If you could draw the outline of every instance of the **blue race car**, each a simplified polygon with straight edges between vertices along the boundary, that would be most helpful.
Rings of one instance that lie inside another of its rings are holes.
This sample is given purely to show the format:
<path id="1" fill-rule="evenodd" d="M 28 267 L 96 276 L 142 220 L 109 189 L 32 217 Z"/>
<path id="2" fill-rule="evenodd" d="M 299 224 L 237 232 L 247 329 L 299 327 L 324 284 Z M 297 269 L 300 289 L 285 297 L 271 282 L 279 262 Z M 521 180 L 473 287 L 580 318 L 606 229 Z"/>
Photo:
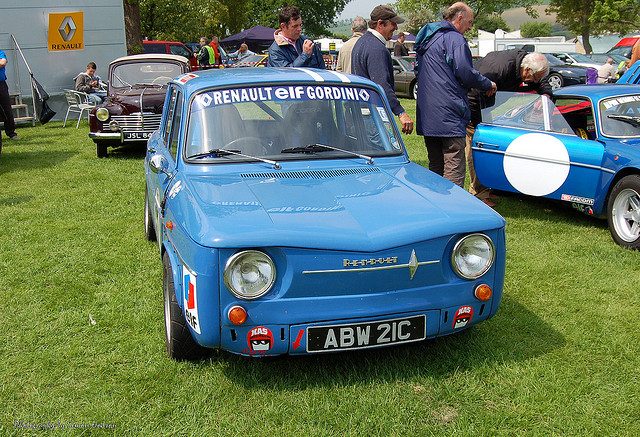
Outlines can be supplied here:
<path id="1" fill-rule="evenodd" d="M 640 86 L 612 84 L 573 86 L 554 91 L 553 101 L 545 97 L 529 94 L 498 93 L 495 105 L 483 110 L 483 121 L 476 130 L 473 141 L 473 158 L 479 181 L 489 188 L 564 201 L 585 214 L 607 219 L 612 237 L 617 244 L 633 249 L 640 248 Z"/>
<path id="2" fill-rule="evenodd" d="M 382 89 L 366 79 L 334 72 L 308 69 L 249 68 L 213 70 L 184 74 L 169 83 L 161 126 L 149 139 L 145 163 L 145 229 L 147 238 L 158 242 L 162 260 L 167 355 L 175 359 L 197 359 L 212 347 L 247 356 L 320 353 L 398 345 L 458 332 L 494 315 L 501 301 L 505 270 L 505 219 L 465 191 L 409 160 Z"/>

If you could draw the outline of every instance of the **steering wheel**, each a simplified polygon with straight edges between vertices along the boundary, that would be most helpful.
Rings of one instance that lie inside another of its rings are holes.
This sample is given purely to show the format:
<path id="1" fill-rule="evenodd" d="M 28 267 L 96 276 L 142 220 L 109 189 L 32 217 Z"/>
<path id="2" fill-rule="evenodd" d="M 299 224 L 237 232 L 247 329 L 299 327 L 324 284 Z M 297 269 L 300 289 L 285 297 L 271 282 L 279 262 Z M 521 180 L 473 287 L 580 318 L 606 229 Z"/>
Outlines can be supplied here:
<path id="1" fill-rule="evenodd" d="M 164 85 L 173 79 L 169 78 L 171 77 L 163 76 L 159 76 L 152 81 L 152 85 L 156 85 L 156 82 L 158 82 L 162 81 L 162 85 Z"/>
<path id="2" fill-rule="evenodd" d="M 263 153 L 263 144 L 262 140 L 256 137 L 247 136 L 245 137 L 240 137 L 233 140 L 224 145 L 222 149 L 227 149 L 229 150 L 235 147 L 240 149 L 242 153 L 260 155 Z M 241 148 L 239 145 L 245 146 Z M 251 153 L 254 149 L 255 153 Z"/>

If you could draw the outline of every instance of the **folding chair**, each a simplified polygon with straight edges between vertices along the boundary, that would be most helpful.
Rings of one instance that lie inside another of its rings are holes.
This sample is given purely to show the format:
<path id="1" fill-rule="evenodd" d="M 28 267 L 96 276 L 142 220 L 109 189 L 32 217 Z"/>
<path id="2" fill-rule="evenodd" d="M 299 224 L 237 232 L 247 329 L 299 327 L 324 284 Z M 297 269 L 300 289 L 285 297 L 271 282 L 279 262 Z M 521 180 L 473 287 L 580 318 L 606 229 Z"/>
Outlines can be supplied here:
<path id="1" fill-rule="evenodd" d="M 79 123 L 85 111 L 87 112 L 87 120 L 89 120 L 89 111 L 97 104 L 90 100 L 88 94 L 73 90 L 66 89 L 64 91 L 66 99 L 67 99 L 68 107 L 63 126 L 66 127 L 66 122 L 70 113 L 77 113 L 78 117 L 76 127 L 77 128 L 79 127 Z"/>

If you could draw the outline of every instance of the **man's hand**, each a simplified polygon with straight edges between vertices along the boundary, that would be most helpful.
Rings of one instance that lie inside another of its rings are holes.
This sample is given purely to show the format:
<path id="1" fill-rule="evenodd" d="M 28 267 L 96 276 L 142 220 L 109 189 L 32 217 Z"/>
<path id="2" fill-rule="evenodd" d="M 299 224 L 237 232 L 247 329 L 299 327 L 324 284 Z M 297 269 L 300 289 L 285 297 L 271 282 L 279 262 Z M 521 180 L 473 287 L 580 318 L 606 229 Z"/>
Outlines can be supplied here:
<path id="1" fill-rule="evenodd" d="M 412 134 L 414 122 L 413 121 L 406 112 L 405 112 L 398 116 L 398 118 L 402 125 L 402 133 L 408 134 Z"/>
<path id="2" fill-rule="evenodd" d="M 493 96 L 497 91 L 497 86 L 495 82 L 491 81 L 491 86 L 493 87 L 489 90 L 487 90 L 486 95 L 489 97 Z"/>
<path id="3" fill-rule="evenodd" d="M 315 44 L 314 43 L 312 40 L 306 39 L 303 43 L 303 51 L 310 55 L 312 54 L 313 48 Z"/>

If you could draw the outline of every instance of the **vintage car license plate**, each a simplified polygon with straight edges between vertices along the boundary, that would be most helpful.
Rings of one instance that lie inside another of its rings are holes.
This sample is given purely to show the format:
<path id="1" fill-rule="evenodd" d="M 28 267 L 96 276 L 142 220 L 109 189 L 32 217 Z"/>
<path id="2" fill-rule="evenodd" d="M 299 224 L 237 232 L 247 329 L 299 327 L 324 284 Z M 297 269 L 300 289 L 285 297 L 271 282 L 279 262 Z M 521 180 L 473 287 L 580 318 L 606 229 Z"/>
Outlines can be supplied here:
<path id="1" fill-rule="evenodd" d="M 419 341 L 426 339 L 426 314 L 388 320 L 366 322 L 360 323 L 307 327 L 307 352 L 325 352 L 339 350 L 359 349 Z"/>
<path id="2" fill-rule="evenodd" d="M 126 132 L 123 134 L 124 140 L 138 140 L 147 139 L 151 136 L 152 132 Z"/>

